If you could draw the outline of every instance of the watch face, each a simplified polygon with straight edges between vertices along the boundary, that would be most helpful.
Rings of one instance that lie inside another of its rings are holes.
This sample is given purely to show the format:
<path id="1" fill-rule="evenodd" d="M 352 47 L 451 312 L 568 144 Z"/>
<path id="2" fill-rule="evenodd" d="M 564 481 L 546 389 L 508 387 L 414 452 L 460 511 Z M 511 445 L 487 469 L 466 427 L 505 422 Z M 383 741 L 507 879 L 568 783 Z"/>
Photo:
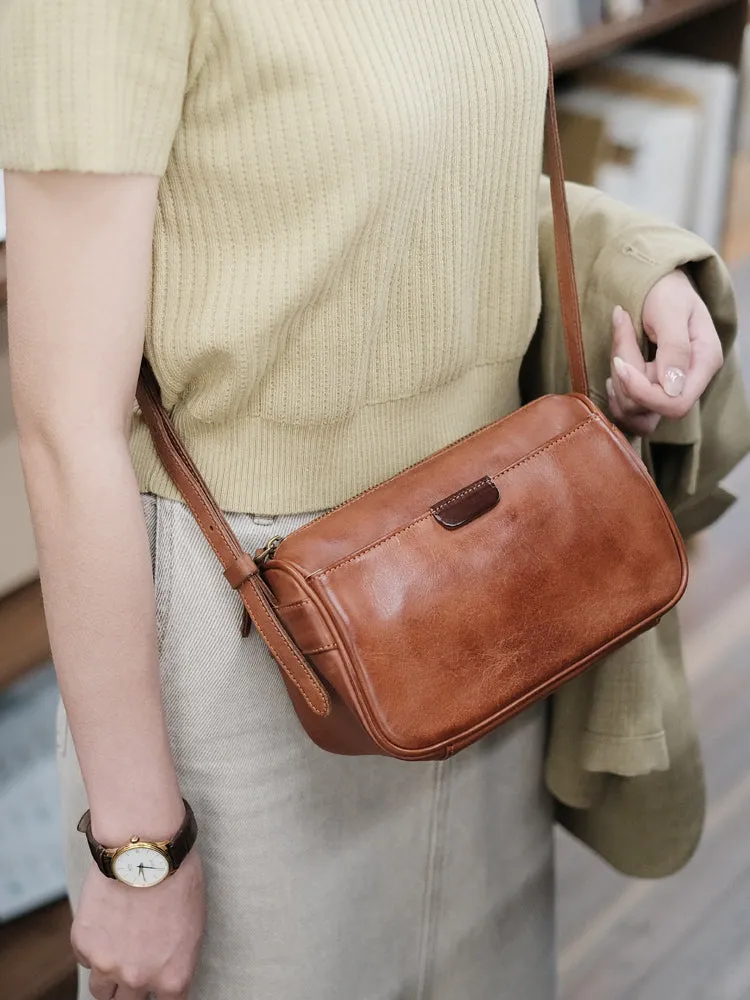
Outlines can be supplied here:
<path id="1" fill-rule="evenodd" d="M 169 873 L 169 864 L 167 859 L 161 851 L 148 847 L 136 845 L 126 848 L 115 857 L 112 862 L 112 872 L 118 880 L 128 885 L 136 887 L 147 887 L 156 885 L 165 879 Z"/>

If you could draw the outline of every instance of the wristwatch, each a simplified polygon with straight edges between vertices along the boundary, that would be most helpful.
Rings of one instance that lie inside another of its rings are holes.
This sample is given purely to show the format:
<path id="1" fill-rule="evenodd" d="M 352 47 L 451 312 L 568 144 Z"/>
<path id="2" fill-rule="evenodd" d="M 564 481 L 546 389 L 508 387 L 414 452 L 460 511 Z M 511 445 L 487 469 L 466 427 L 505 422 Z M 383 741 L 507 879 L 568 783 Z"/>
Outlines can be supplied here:
<path id="1" fill-rule="evenodd" d="M 133 887 L 146 888 L 156 886 L 176 871 L 191 849 L 197 837 L 197 823 L 189 803 L 183 799 L 185 807 L 185 819 L 177 832 L 171 839 L 157 842 L 142 841 L 138 835 L 134 835 L 126 845 L 114 848 L 104 846 L 95 839 L 91 830 L 91 815 L 88 809 L 77 824 L 78 831 L 85 833 L 92 856 L 103 875 Z"/>

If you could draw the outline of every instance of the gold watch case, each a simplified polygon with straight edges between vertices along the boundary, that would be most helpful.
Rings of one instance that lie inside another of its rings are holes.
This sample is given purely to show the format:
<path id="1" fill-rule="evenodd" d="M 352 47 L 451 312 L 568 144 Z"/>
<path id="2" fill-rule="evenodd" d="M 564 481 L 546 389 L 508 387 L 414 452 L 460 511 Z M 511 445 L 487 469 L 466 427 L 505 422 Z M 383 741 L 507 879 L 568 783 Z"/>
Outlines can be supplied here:
<path id="1" fill-rule="evenodd" d="M 107 848 L 104 852 L 109 858 L 112 875 L 116 880 L 129 887 L 136 888 L 152 888 L 166 880 L 175 870 L 168 850 L 169 840 L 157 842 L 143 841 L 135 834 L 129 842 L 119 848 Z M 166 868 L 163 874 L 152 881 L 140 883 L 122 878 L 118 872 L 117 861 L 129 853 L 143 849 L 155 852 L 163 858 Z"/>

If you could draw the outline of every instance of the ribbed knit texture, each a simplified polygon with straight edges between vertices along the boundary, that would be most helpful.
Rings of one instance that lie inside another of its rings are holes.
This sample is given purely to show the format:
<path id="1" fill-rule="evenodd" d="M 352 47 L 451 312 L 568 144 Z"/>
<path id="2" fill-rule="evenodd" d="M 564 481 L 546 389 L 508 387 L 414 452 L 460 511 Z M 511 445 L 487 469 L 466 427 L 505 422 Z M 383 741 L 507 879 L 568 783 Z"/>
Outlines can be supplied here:
<path id="1" fill-rule="evenodd" d="M 539 314 L 537 214 L 546 73 L 542 29 L 532 0 L 161 0 L 3 0 L 0 11 L 0 166 L 163 174 L 155 233 L 152 302 L 145 347 L 184 440 L 224 509 L 259 513 L 313 510 L 333 505 L 518 405 L 518 370 Z M 138 420 L 133 435 L 133 457 L 142 490 L 176 496 Z"/>

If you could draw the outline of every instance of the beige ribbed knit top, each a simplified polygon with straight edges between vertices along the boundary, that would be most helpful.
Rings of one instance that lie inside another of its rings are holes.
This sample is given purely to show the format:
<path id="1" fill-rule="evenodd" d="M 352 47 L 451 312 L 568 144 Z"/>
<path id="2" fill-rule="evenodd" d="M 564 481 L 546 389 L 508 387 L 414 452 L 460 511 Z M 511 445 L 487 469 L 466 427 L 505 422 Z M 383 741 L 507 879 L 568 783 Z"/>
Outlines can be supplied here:
<path id="1" fill-rule="evenodd" d="M 537 194 L 541 165 L 546 56 L 535 0 L 96 0 L 3 0 L 0 12 L 0 166 L 19 169 L 147 173 L 161 176 L 146 350 L 183 438 L 224 509 L 264 513 L 315 510 L 337 503 L 518 405 L 518 370 L 539 316 Z M 175 497 L 138 419 L 131 451 L 142 490 Z"/>

